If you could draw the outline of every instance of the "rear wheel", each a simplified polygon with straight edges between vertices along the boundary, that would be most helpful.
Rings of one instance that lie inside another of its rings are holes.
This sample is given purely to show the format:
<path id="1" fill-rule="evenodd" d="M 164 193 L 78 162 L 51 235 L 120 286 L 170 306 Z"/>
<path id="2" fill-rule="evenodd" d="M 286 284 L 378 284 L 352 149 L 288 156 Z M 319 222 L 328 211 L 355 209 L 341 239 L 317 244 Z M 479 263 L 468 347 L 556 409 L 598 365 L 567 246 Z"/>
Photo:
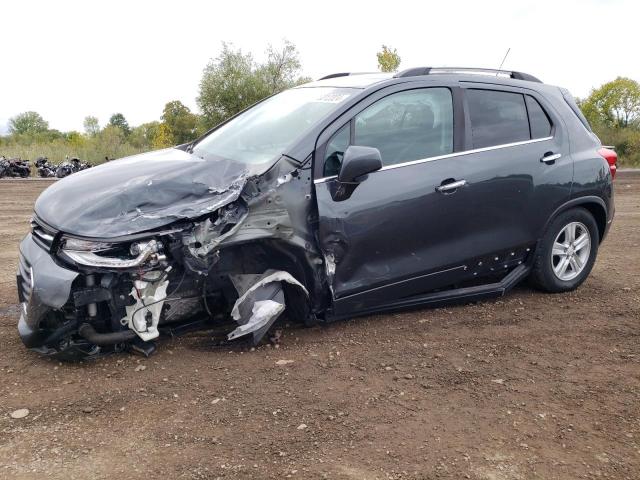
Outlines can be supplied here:
<path id="1" fill-rule="evenodd" d="M 561 292 L 573 290 L 579 286 L 588 276 L 594 264 L 599 244 L 599 232 L 594 218 L 586 209 L 576 208 L 562 213 L 551 222 L 535 253 L 533 268 L 530 278 L 531 282 L 535 287 L 550 292 Z"/>

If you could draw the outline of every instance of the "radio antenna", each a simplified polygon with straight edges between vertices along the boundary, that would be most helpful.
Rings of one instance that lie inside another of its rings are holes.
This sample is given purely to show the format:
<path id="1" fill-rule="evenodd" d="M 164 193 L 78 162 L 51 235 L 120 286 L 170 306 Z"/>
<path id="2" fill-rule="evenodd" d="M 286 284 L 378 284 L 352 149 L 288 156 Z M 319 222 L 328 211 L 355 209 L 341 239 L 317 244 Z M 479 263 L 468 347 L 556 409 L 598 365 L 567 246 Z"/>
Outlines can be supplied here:
<path id="1" fill-rule="evenodd" d="M 509 47 L 506 52 L 499 67 L 497 73 L 496 71 L 496 76 L 498 76 L 501 71 L 505 61 L 507 57 L 510 52 L 510 47 Z"/>

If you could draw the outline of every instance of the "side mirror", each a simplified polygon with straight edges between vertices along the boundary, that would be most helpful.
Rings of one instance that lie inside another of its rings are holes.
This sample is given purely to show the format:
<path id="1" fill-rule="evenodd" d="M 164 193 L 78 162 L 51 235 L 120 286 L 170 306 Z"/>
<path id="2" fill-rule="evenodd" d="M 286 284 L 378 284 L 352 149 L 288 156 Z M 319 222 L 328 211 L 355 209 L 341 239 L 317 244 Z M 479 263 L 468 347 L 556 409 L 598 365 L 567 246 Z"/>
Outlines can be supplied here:
<path id="1" fill-rule="evenodd" d="M 376 148 L 363 146 L 349 146 L 344 153 L 342 164 L 338 177 L 338 181 L 342 183 L 359 183 L 357 179 L 362 176 L 378 170 L 382 168 L 382 163 L 380 151 Z"/>

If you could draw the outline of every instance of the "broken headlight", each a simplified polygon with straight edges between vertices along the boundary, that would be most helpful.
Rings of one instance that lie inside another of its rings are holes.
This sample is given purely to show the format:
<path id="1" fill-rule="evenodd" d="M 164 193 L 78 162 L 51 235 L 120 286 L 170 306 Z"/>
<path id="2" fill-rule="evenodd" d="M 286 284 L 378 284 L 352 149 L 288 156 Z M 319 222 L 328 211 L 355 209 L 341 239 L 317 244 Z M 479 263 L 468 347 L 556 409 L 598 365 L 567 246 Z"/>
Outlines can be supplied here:
<path id="1" fill-rule="evenodd" d="M 64 236 L 62 238 L 62 247 L 65 251 L 84 252 L 96 252 L 108 250 L 113 248 L 115 244 L 104 242 L 84 240 L 76 238 Z"/>
<path id="2" fill-rule="evenodd" d="M 157 265 L 166 259 L 162 251 L 162 244 L 154 239 L 136 242 L 129 244 L 122 244 L 84 240 L 71 237 L 63 236 L 60 250 L 63 255 L 74 262 L 81 265 L 102 268 L 125 269 Z"/>

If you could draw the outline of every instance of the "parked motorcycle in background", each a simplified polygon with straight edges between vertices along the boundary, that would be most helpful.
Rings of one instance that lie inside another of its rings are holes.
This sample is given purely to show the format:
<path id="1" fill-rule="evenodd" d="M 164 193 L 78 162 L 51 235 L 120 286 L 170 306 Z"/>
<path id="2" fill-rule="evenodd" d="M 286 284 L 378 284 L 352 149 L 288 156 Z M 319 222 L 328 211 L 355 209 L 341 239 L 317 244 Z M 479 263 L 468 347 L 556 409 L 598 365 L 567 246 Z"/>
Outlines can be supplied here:
<path id="1" fill-rule="evenodd" d="M 63 178 L 67 176 L 77 172 L 91 167 L 92 166 L 85 162 L 81 162 L 79 158 L 73 157 L 70 161 L 66 161 L 60 164 L 57 168 L 55 174 L 56 178 Z"/>
<path id="2" fill-rule="evenodd" d="M 50 178 L 56 176 L 56 172 L 57 166 L 49 162 L 47 157 L 38 157 L 35 162 L 35 166 L 36 166 L 39 177 L 44 178 Z"/>
<path id="3" fill-rule="evenodd" d="M 18 158 L 11 159 L 7 159 L 3 156 L 0 156 L 0 178 L 7 177 L 11 177 L 24 178 L 29 177 L 31 172 L 30 168 L 30 164 L 28 160 L 22 160 Z"/>

